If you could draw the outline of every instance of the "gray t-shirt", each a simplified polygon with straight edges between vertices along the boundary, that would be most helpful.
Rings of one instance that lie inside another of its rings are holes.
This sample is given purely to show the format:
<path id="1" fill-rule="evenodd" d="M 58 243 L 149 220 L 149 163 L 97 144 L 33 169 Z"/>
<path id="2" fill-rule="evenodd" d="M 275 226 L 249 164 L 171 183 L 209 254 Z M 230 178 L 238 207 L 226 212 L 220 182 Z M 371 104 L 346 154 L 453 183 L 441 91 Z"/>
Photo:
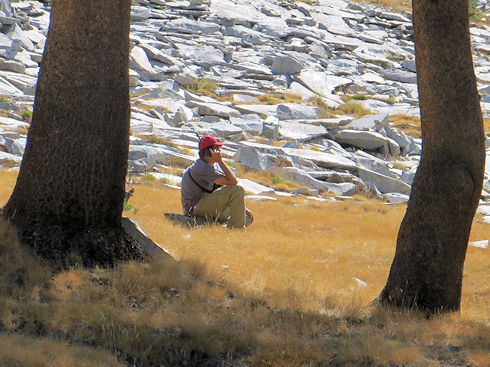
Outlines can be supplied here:
<path id="1" fill-rule="evenodd" d="M 192 176 L 197 183 L 207 190 L 211 191 L 216 180 L 222 177 L 226 177 L 226 176 L 216 171 L 214 167 L 201 159 L 198 159 L 186 170 L 183 176 L 181 186 L 181 199 L 184 215 L 188 215 L 193 207 L 194 207 L 206 192 L 193 182 L 189 175 L 189 170 Z"/>

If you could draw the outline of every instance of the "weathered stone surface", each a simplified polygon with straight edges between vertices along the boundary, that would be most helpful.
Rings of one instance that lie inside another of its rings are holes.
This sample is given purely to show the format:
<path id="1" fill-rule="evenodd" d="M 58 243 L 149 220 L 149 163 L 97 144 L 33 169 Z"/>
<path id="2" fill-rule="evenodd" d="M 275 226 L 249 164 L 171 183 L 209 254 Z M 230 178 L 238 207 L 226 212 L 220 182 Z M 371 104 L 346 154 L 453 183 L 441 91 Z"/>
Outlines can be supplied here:
<path id="1" fill-rule="evenodd" d="M 358 119 L 352 121 L 344 126 L 346 129 L 363 130 L 374 130 L 379 131 L 383 128 L 387 126 L 389 114 L 378 114 L 376 115 L 366 115 Z"/>
<path id="2" fill-rule="evenodd" d="M 20 165 L 22 158 L 20 157 L 0 150 L 0 166 L 2 166 L 2 168 L 7 167 L 17 166 Z"/>
<path id="3" fill-rule="evenodd" d="M 244 131 L 252 135 L 259 135 L 262 133 L 263 125 L 263 119 L 259 116 L 255 114 L 250 114 L 248 115 L 243 115 L 239 117 L 235 117 L 231 116 L 230 118 L 230 122 Z"/>
<path id="4" fill-rule="evenodd" d="M 406 183 L 396 179 L 381 174 L 373 171 L 362 168 L 358 168 L 357 173 L 358 177 L 362 179 L 366 183 L 368 187 L 374 190 L 379 190 L 382 194 L 391 193 L 399 193 L 407 195 L 410 195 L 411 186 Z"/>
<path id="5" fill-rule="evenodd" d="M 206 115 L 210 115 L 224 117 L 236 117 L 240 116 L 240 112 L 235 109 L 219 103 L 211 103 L 192 101 L 187 104 L 187 106 L 192 108 L 197 106 L 199 109 L 199 114 L 202 116 Z"/>
<path id="6" fill-rule="evenodd" d="M 334 137 L 336 141 L 342 144 L 351 145 L 359 148 L 371 150 L 376 150 L 384 147 L 387 142 L 385 137 L 379 133 L 371 131 L 361 131 L 355 130 L 345 129 L 337 132 Z"/>
<path id="7" fill-rule="evenodd" d="M 303 69 L 303 65 L 300 61 L 293 57 L 280 55 L 275 57 L 272 64 L 271 69 L 274 74 L 286 74 L 290 75 L 299 73 Z"/>
<path id="8" fill-rule="evenodd" d="M 324 136 L 328 133 L 327 129 L 325 127 L 302 123 L 298 122 L 280 121 L 279 124 L 279 128 L 278 132 L 279 136 L 284 138 L 289 139 L 304 141 L 310 140 L 317 137 Z"/>
<path id="9" fill-rule="evenodd" d="M 145 252 L 148 255 L 159 258 L 168 259 L 173 259 L 169 252 L 164 248 L 156 243 L 148 237 L 134 219 L 126 217 L 122 217 L 121 224 L 125 232 L 131 236 Z"/>
<path id="10" fill-rule="evenodd" d="M 324 168 L 341 169 L 356 169 L 356 164 L 352 160 L 336 155 L 329 153 L 309 150 L 289 148 L 281 148 L 284 152 L 294 160 L 294 158 L 299 158 L 309 160 L 313 162 L 319 166 Z"/>
<path id="11" fill-rule="evenodd" d="M 334 183 L 329 183 L 322 181 L 316 179 L 312 177 L 306 172 L 297 168 L 292 167 L 281 168 L 279 172 L 280 176 L 288 180 L 296 183 L 300 185 L 304 185 L 317 190 L 325 192 L 332 192 L 338 195 L 350 195 L 356 192 L 357 188 L 355 184 L 349 183 L 342 183 L 338 184 Z"/>
<path id="12" fill-rule="evenodd" d="M 287 103 L 283 104 L 278 104 L 276 109 L 277 117 L 281 120 L 311 119 L 317 119 L 319 111 L 317 107 L 314 107 L 302 104 L 294 103 Z"/>
<path id="13" fill-rule="evenodd" d="M 298 75 L 294 77 L 294 80 L 307 88 L 311 91 L 317 94 L 324 96 L 330 96 L 335 89 L 340 86 L 345 85 L 352 83 L 352 79 L 343 77 L 339 77 L 334 75 L 329 75 L 323 72 L 312 71 L 310 70 L 305 70 Z"/>
<path id="14" fill-rule="evenodd" d="M 247 179 L 238 179 L 239 183 L 239 185 L 243 187 L 244 188 L 246 193 L 257 195 L 262 194 L 269 194 L 274 193 L 274 189 L 271 188 L 257 183 Z"/>

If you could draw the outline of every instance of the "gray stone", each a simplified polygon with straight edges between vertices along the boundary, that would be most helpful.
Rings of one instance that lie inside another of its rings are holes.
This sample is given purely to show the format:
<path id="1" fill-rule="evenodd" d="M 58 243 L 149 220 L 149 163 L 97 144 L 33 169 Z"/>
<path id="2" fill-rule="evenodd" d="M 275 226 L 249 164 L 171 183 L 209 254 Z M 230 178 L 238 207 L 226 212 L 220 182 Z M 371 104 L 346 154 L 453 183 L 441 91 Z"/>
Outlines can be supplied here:
<path id="1" fill-rule="evenodd" d="M 294 182 L 298 184 L 307 186 L 312 189 L 321 191 L 326 192 L 331 192 L 337 195 L 349 195 L 354 194 L 357 190 L 357 185 L 350 183 L 343 183 L 339 184 L 333 183 L 329 183 L 322 181 L 316 179 L 312 177 L 306 172 L 297 168 L 292 167 L 281 168 L 278 172 L 280 176 L 287 180 Z"/>
<path id="2" fill-rule="evenodd" d="M 142 21 L 147 19 L 151 17 L 151 12 L 150 8 L 141 6 L 132 6 L 131 11 L 131 20 L 134 21 Z"/>
<path id="3" fill-rule="evenodd" d="M 250 104 L 242 104 L 234 106 L 235 109 L 245 114 L 255 114 L 267 116 L 276 116 L 277 110 L 277 105 L 270 105 Z"/>
<path id="4" fill-rule="evenodd" d="M 244 188 L 246 193 L 257 195 L 262 194 L 270 194 L 274 193 L 274 189 L 271 188 L 257 183 L 247 179 L 238 179 L 239 183 L 239 185 L 243 187 Z"/>
<path id="5" fill-rule="evenodd" d="M 320 72 L 307 70 L 300 73 L 300 75 L 295 76 L 294 80 L 310 90 L 316 94 L 323 96 L 331 96 L 333 91 L 339 86 L 346 85 L 352 83 L 352 79 L 325 74 L 324 72 Z"/>
<path id="6" fill-rule="evenodd" d="M 183 167 L 188 166 L 194 162 L 195 157 L 188 156 L 183 154 L 179 153 L 177 149 L 171 149 L 170 147 L 166 147 L 162 146 L 158 147 L 147 145 L 148 146 L 130 145 L 129 156 L 129 161 L 136 160 L 146 159 L 150 162 L 153 161 L 158 164 L 162 164 L 170 166 Z"/>
<path id="7" fill-rule="evenodd" d="M 411 186 L 402 181 L 395 179 L 367 169 L 362 168 L 358 168 L 357 173 L 358 177 L 371 189 L 375 189 L 379 190 L 382 194 L 391 193 L 399 193 L 407 195 L 410 195 Z"/>
<path id="8" fill-rule="evenodd" d="M 349 26 L 341 17 L 317 13 L 313 15 L 313 19 L 317 22 L 320 29 L 324 29 L 333 34 L 338 35 L 349 37 L 353 37 L 354 33 L 353 29 L 349 27 Z"/>
<path id="9" fill-rule="evenodd" d="M 0 151 L 0 165 L 5 168 L 6 167 L 11 167 L 20 165 L 22 158 L 20 157 L 6 152 Z"/>
<path id="10" fill-rule="evenodd" d="M 35 47 L 33 42 L 31 41 L 17 23 L 12 28 L 8 33 L 8 36 L 13 40 L 17 40 L 21 43 L 23 47 L 29 51 L 34 51 Z"/>
<path id="11" fill-rule="evenodd" d="M 370 131 L 362 131 L 345 129 L 337 132 L 334 137 L 335 141 L 341 144 L 346 144 L 354 146 L 358 148 L 372 150 L 376 150 L 382 148 L 387 142 L 385 137 L 379 133 Z"/>
<path id="12" fill-rule="evenodd" d="M 121 224 L 125 232 L 134 239 L 134 240 L 144 251 L 149 256 L 161 258 L 166 260 L 173 259 L 172 257 L 166 249 L 156 243 L 148 237 L 134 219 L 126 217 L 121 217 Z"/>
<path id="13" fill-rule="evenodd" d="M 210 102 L 208 103 L 204 102 L 192 101 L 187 103 L 187 106 L 192 108 L 197 106 L 199 109 L 199 114 L 203 116 L 206 115 L 210 115 L 224 117 L 236 117 L 240 116 L 240 112 L 235 109 L 219 103 Z"/>
<path id="14" fill-rule="evenodd" d="M 295 140 L 306 141 L 313 139 L 318 137 L 325 136 L 328 132 L 325 127 L 308 124 L 303 123 L 295 122 L 280 121 L 278 135 L 283 138 Z"/>
<path id="15" fill-rule="evenodd" d="M 7 137 L 6 139 L 5 137 L 5 145 L 4 145 L 8 153 L 18 156 L 22 157 L 24 153 L 25 150 L 26 140 L 25 138 L 17 139 L 12 139 Z"/>
<path id="16" fill-rule="evenodd" d="M 184 59 L 190 60 L 194 64 L 206 67 L 225 64 L 224 56 L 223 52 L 213 47 L 208 46 L 200 44 L 200 45 L 191 46 L 179 45 L 178 50 Z"/>
<path id="17" fill-rule="evenodd" d="M 266 170 L 270 171 L 281 167 L 291 167 L 293 164 L 290 158 L 282 156 L 277 153 L 280 151 L 276 151 L 276 154 L 270 154 L 261 152 L 257 148 L 252 146 L 242 145 L 238 149 L 234 157 L 235 162 L 252 169 L 257 170 Z"/>
<path id="18" fill-rule="evenodd" d="M 244 137 L 242 129 L 236 126 L 229 122 L 216 122 L 218 123 L 213 123 L 208 126 L 214 131 L 217 136 L 224 137 L 230 140 L 235 141 L 244 140 Z"/>
<path id="19" fill-rule="evenodd" d="M 180 18 L 171 21 L 165 24 L 165 31 L 175 31 L 181 33 L 200 33 L 210 35 L 219 31 L 221 26 L 212 22 L 196 21 L 184 18 Z"/>
<path id="20" fill-rule="evenodd" d="M 130 56 L 131 66 L 136 69 L 139 70 L 152 74 L 154 71 L 152 66 L 148 59 L 148 57 L 146 53 L 141 47 L 136 46 L 135 45 L 131 51 Z"/>
<path id="21" fill-rule="evenodd" d="M 385 78 L 394 81 L 399 81 L 397 82 L 416 84 L 417 82 L 417 78 L 415 73 L 406 71 L 396 71 L 384 70 L 380 72 Z"/>
<path id="22" fill-rule="evenodd" d="M 0 70 L 5 70 L 12 71 L 18 73 L 24 73 L 26 68 L 26 66 L 22 63 L 17 61 L 0 59 Z"/>
<path id="23" fill-rule="evenodd" d="M 363 130 L 372 130 L 381 131 L 385 127 L 386 127 L 388 123 L 388 119 L 389 115 L 387 114 L 379 114 L 375 115 L 366 115 L 358 119 L 354 120 L 346 125 L 345 126 L 346 129 Z"/>
<path id="24" fill-rule="evenodd" d="M 236 103 L 248 103 L 259 102 L 261 101 L 257 98 L 249 95 L 243 94 L 233 94 L 233 101 Z"/>
<path id="25" fill-rule="evenodd" d="M 309 106 L 304 104 L 294 103 L 286 103 L 282 104 L 277 104 L 277 117 L 281 120 L 311 119 L 315 119 L 318 117 L 319 109 L 316 107 Z"/>
<path id="26" fill-rule="evenodd" d="M 338 155 L 325 152 L 321 152 L 310 150 L 301 149 L 285 148 L 281 148 L 287 156 L 290 156 L 294 161 L 296 157 L 297 158 L 309 160 L 313 162 L 317 165 L 324 168 L 337 169 L 345 169 L 352 170 L 356 168 L 356 164 L 351 160 L 344 157 Z"/>
<path id="27" fill-rule="evenodd" d="M 243 115 L 239 117 L 230 117 L 230 122 L 244 131 L 252 135 L 259 135 L 262 133 L 263 125 L 263 120 L 259 116 L 255 114 L 249 115 Z"/>
<path id="28" fill-rule="evenodd" d="M 410 198 L 409 195 L 402 194 L 398 193 L 387 193 L 383 195 L 384 199 L 388 201 L 388 202 L 392 204 L 396 204 L 408 202 L 409 198 Z"/>
<path id="29" fill-rule="evenodd" d="M 304 67 L 302 63 L 294 57 L 282 55 L 277 55 L 279 56 L 274 57 L 271 69 L 274 74 L 286 74 L 290 75 L 299 73 Z"/>

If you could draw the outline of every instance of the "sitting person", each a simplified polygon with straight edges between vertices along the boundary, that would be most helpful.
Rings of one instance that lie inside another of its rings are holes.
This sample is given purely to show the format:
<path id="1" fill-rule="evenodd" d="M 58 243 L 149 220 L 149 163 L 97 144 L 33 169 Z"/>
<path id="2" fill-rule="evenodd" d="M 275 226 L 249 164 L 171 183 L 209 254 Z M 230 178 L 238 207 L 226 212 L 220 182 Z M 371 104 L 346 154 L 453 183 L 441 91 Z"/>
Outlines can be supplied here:
<path id="1" fill-rule="evenodd" d="M 199 141 L 199 157 L 185 172 L 182 179 L 181 188 L 181 199 L 184 215 L 210 217 L 214 218 L 221 222 L 226 222 L 230 228 L 244 228 L 246 214 L 249 218 L 250 222 L 253 221 L 253 213 L 245 207 L 244 198 L 244 189 L 238 185 L 238 180 L 230 169 L 223 160 L 220 149 L 225 144 L 210 136 L 202 136 Z M 217 172 L 214 167 L 214 163 L 218 163 L 224 174 Z"/>

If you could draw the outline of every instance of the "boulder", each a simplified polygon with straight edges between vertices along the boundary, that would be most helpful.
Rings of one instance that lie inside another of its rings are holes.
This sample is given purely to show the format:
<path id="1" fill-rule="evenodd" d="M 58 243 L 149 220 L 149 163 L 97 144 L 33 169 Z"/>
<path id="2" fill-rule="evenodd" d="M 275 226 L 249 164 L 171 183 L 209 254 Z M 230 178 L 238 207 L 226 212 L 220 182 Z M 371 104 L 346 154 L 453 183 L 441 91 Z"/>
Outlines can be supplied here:
<path id="1" fill-rule="evenodd" d="M 410 195 L 411 187 L 406 183 L 400 180 L 395 179 L 373 171 L 359 167 L 357 170 L 357 175 L 370 189 L 377 190 L 384 194 L 389 193 L 398 193 L 408 195 Z"/>
<path id="2" fill-rule="evenodd" d="M 230 122 L 241 129 L 245 132 L 253 136 L 262 134 L 263 124 L 263 120 L 258 115 L 254 114 L 250 114 L 248 115 L 243 115 L 239 117 L 235 117 L 231 116 L 230 118 Z"/>
<path id="3" fill-rule="evenodd" d="M 199 110 L 199 113 L 201 116 L 210 115 L 229 118 L 230 117 L 237 117 L 241 115 L 239 111 L 231 107 L 229 107 L 223 104 L 217 103 L 211 103 L 192 101 L 187 103 L 187 107 L 193 108 L 198 106 Z"/>
<path id="4" fill-rule="evenodd" d="M 3 168 L 7 167 L 11 167 L 20 165 L 22 158 L 20 157 L 6 152 L 0 151 L 0 166 Z"/>
<path id="5" fill-rule="evenodd" d="M 155 144 L 153 146 L 147 145 L 130 145 L 129 155 L 128 159 L 131 161 L 145 159 L 150 163 L 153 162 L 170 166 L 179 167 L 186 167 L 193 163 L 195 159 L 194 157 L 185 155 L 181 153 L 177 149 L 161 145 L 160 147 L 156 147 Z"/>
<path id="6" fill-rule="evenodd" d="M 326 136 L 328 133 L 327 129 L 323 126 L 319 126 L 308 124 L 296 122 L 288 121 L 279 121 L 279 127 L 278 134 L 280 138 L 290 139 L 295 140 L 306 141 L 311 140 L 318 137 Z"/>
<path id="7" fill-rule="evenodd" d="M 131 20 L 134 21 L 142 21 L 147 19 L 151 17 L 151 11 L 149 7 L 139 6 L 132 6 L 131 11 Z"/>
<path id="8" fill-rule="evenodd" d="M 295 58 L 291 56 L 281 55 L 277 55 L 279 56 L 274 57 L 272 64 L 271 69 L 274 74 L 285 74 L 290 75 L 299 73 L 303 69 L 303 65 L 300 61 Z"/>
<path id="9" fill-rule="evenodd" d="M 148 255 L 155 257 L 166 259 L 173 259 L 167 250 L 156 243 L 148 237 L 134 219 L 126 217 L 121 217 L 121 224 L 124 230 L 144 251 Z"/>
<path id="10" fill-rule="evenodd" d="M 222 51 L 213 47 L 201 44 L 195 46 L 179 45 L 178 50 L 181 56 L 185 59 L 196 65 L 207 67 L 225 64 L 224 55 Z"/>
<path id="11" fill-rule="evenodd" d="M 362 149 L 366 149 L 374 151 L 378 149 L 383 148 L 387 143 L 387 139 L 381 134 L 376 132 L 370 131 L 364 131 L 345 129 L 337 132 L 334 137 L 335 141 L 341 144 L 351 145 Z"/>
<path id="12" fill-rule="evenodd" d="M 136 69 L 137 70 L 143 71 L 147 73 L 153 74 L 154 72 L 153 68 L 150 62 L 146 53 L 143 48 L 136 46 L 135 45 L 131 51 L 130 56 L 131 67 Z"/>
<path id="13" fill-rule="evenodd" d="M 324 168 L 335 169 L 345 169 L 352 170 L 356 169 L 356 164 L 351 160 L 341 156 L 334 154 L 329 153 L 310 150 L 289 148 L 281 148 L 287 156 L 291 157 L 293 161 L 298 158 L 301 160 L 308 160 L 313 162 L 317 165 Z"/>
<path id="14" fill-rule="evenodd" d="M 316 107 L 309 106 L 304 104 L 296 103 L 286 103 L 282 104 L 277 104 L 277 117 L 281 120 L 311 119 L 315 119 L 318 117 L 319 109 Z"/>
<path id="15" fill-rule="evenodd" d="M 412 72 L 404 71 L 388 70 L 384 70 L 380 72 L 385 78 L 389 80 L 396 81 L 404 83 L 416 84 L 417 82 L 417 78 L 416 73 Z"/>
<path id="16" fill-rule="evenodd" d="M 281 168 L 278 172 L 279 175 L 285 179 L 296 183 L 300 185 L 305 185 L 312 189 L 325 192 L 331 192 L 337 195 L 349 195 L 354 194 L 357 190 L 357 185 L 350 183 L 343 183 L 339 184 L 333 183 L 329 183 L 322 181 L 316 179 L 309 175 L 307 172 L 295 167 L 284 167 L 286 168 Z"/>
<path id="17" fill-rule="evenodd" d="M 409 198 L 410 198 L 409 195 L 407 195 L 399 193 L 387 193 L 383 195 L 383 198 L 392 204 L 396 204 L 408 202 Z"/>
<path id="18" fill-rule="evenodd" d="M 239 183 L 239 185 L 243 187 L 246 193 L 255 195 L 264 194 L 269 194 L 274 193 L 274 189 L 271 188 L 257 183 L 253 181 L 246 179 L 238 179 Z"/>
<path id="19" fill-rule="evenodd" d="M 373 130 L 380 131 L 388 125 L 388 119 L 389 115 L 385 113 L 384 114 L 366 115 L 358 119 L 352 121 L 346 125 L 345 124 L 345 129 L 361 130 Z"/>
<path id="20" fill-rule="evenodd" d="M 346 85 L 352 83 L 352 79 L 333 75 L 329 75 L 324 72 L 313 71 L 309 70 L 304 70 L 300 74 L 293 77 L 293 80 L 297 82 L 305 87 L 314 93 L 318 95 L 325 96 L 331 96 L 333 91 L 339 86 Z"/>

